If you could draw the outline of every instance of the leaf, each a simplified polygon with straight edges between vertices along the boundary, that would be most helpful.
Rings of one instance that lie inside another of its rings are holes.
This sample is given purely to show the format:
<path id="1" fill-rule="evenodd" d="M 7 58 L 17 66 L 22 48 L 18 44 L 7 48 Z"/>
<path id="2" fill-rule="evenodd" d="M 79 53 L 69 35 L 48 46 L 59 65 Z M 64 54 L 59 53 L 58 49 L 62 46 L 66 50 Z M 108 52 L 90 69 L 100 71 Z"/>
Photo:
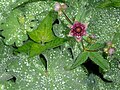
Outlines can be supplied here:
<path id="1" fill-rule="evenodd" d="M 56 90 L 57 87 L 57 90 L 73 90 L 73 89 L 78 90 L 83 90 L 88 88 L 85 81 L 87 77 L 87 76 L 83 69 L 80 67 L 74 70 L 70 71 L 65 71 L 63 67 L 69 63 L 71 63 L 71 61 L 70 57 L 67 53 L 63 54 L 62 55 L 61 50 L 56 48 L 55 50 L 50 50 L 49 52 L 45 52 L 45 56 L 47 57 L 48 61 L 48 72 L 46 73 L 43 66 L 41 62 L 41 60 L 39 60 L 39 57 L 35 57 L 29 58 L 24 54 L 20 54 L 18 59 L 14 60 L 14 63 L 9 64 L 8 68 L 8 72 L 12 73 L 17 79 L 16 78 L 16 83 L 12 84 L 11 82 L 7 82 L 7 84 L 5 86 L 5 90 L 40 90 L 44 90 L 46 87 L 46 90 Z M 78 81 L 81 81 L 81 83 L 78 83 Z M 74 83 L 76 85 L 73 85 L 73 81 Z M 29 81 L 29 85 L 28 83 Z M 72 86 L 72 89 L 71 88 Z"/>
<path id="2" fill-rule="evenodd" d="M 120 32 L 116 32 L 118 33 L 115 33 L 113 39 L 112 38 L 112 43 L 115 44 L 118 42 L 119 42 L 120 38 Z"/>
<path id="3" fill-rule="evenodd" d="M 6 72 L 5 72 L 1 74 L 0 77 L 0 82 L 6 81 L 14 77 L 10 74 Z"/>
<path id="4" fill-rule="evenodd" d="M 32 57 L 36 55 L 38 55 L 45 51 L 45 50 L 57 47 L 65 43 L 66 41 L 66 39 L 60 38 L 55 38 L 55 39 L 50 42 L 49 42 L 44 45 L 36 43 L 32 44 L 30 51 L 30 57 Z"/>
<path id="5" fill-rule="evenodd" d="M 111 2 L 112 1 L 107 0 L 103 2 L 99 3 L 101 4 L 98 4 L 97 8 L 98 7 L 102 8 L 110 6 Z"/>
<path id="6" fill-rule="evenodd" d="M 77 58 L 73 64 L 70 68 L 70 70 L 74 69 L 86 61 L 88 57 L 88 52 L 85 51 L 85 52 L 80 53 L 80 54 Z"/>
<path id="7" fill-rule="evenodd" d="M 69 29 L 71 29 L 67 27 L 67 24 L 64 24 L 63 21 L 59 20 L 58 22 L 60 23 L 58 24 L 53 25 L 53 30 L 56 36 L 59 37 L 64 37 L 69 33 Z M 67 37 L 68 37 L 68 36 L 67 35 Z"/>
<path id="8" fill-rule="evenodd" d="M 3 28 L 2 35 L 6 38 L 4 40 L 5 44 L 10 45 L 14 44 L 15 42 L 16 46 L 22 46 L 23 42 L 24 41 L 28 39 L 28 37 L 23 31 L 23 30 L 20 25 L 18 21 L 18 17 L 23 13 L 19 10 L 15 10 L 13 11 L 12 11 L 6 20 L 1 26 L 2 30 Z"/>
<path id="9" fill-rule="evenodd" d="M 18 0 L 17 2 L 12 5 L 13 10 L 14 9 L 20 7 L 29 3 L 42 1 L 48 1 L 46 0 Z M 65 2 L 65 0 L 49 0 L 52 1 Z"/>
<path id="10" fill-rule="evenodd" d="M 78 9 L 79 9 L 83 10 L 84 8 L 84 12 L 86 7 L 84 6 L 88 3 L 87 2 L 86 0 L 69 0 L 67 1 L 66 2 L 66 3 L 68 7 L 65 11 L 66 15 L 67 15 L 73 23 L 75 20 L 76 15 L 79 11 Z M 59 18 L 63 21 L 64 21 L 65 24 L 69 25 L 70 24 L 66 19 L 65 21 L 65 16 L 64 15 L 60 17 Z M 80 12 L 81 12 L 82 11 L 80 11 Z M 85 18 L 86 20 L 86 17 Z M 83 21 L 82 20 L 82 22 L 83 22 Z"/>
<path id="11" fill-rule="evenodd" d="M 24 52 L 28 54 L 29 54 L 30 49 L 32 45 L 34 42 L 32 41 L 28 41 L 23 44 L 25 45 L 21 45 L 23 46 L 17 48 L 15 51 L 16 52 Z"/>
<path id="12" fill-rule="evenodd" d="M 75 18 L 75 21 L 79 21 L 85 23 L 89 23 L 89 22 L 91 18 L 90 19 L 92 12 L 92 10 L 90 9 L 86 9 L 86 8 L 82 6 L 83 7 L 79 8 L 79 10 Z"/>
<path id="13" fill-rule="evenodd" d="M 103 2 L 98 5 L 97 7 L 103 8 L 108 7 L 117 7 L 115 8 L 120 7 L 120 1 L 118 0 L 107 0 Z"/>
<path id="14" fill-rule="evenodd" d="M 63 38 L 55 38 L 54 40 L 48 43 L 46 43 L 46 48 L 48 49 L 57 47 L 65 43 L 67 40 Z"/>
<path id="15" fill-rule="evenodd" d="M 106 71 L 110 68 L 109 63 L 108 61 L 103 58 L 100 54 L 101 53 L 95 52 L 90 52 L 89 55 L 90 59 L 104 70 Z"/>
<path id="16" fill-rule="evenodd" d="M 38 43 L 42 42 L 43 43 L 48 42 L 54 39 L 54 35 L 52 31 L 52 24 L 54 19 L 53 18 L 53 17 L 56 18 L 56 14 L 55 13 L 51 11 L 43 20 L 38 27 L 37 30 L 35 30 L 29 33 L 30 38 L 36 42 L 40 42 Z"/>
<path id="17" fill-rule="evenodd" d="M 30 51 L 30 57 L 34 57 L 33 56 L 41 54 L 42 52 L 46 50 L 46 49 L 45 45 L 37 44 L 39 43 L 35 43 L 33 44 L 32 45 Z"/>
<path id="18" fill-rule="evenodd" d="M 89 48 L 89 50 L 98 50 L 105 47 L 105 44 L 103 43 L 94 43 L 96 44 L 92 44 Z"/>

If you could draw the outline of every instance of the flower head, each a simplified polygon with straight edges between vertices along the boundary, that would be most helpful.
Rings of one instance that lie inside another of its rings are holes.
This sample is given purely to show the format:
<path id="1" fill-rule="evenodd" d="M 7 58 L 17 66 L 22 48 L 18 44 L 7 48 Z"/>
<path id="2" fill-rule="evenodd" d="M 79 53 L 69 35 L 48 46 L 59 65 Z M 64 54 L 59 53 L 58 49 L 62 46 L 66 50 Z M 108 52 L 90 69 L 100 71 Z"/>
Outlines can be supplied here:
<path id="1" fill-rule="evenodd" d="M 105 49 L 104 47 L 104 52 L 105 52 L 109 55 L 111 56 L 111 54 L 112 56 L 115 51 L 115 48 L 113 43 L 110 41 L 106 43 L 107 47 Z"/>
<path id="2" fill-rule="evenodd" d="M 113 47 L 109 47 L 111 48 L 104 48 L 104 52 L 106 52 L 109 56 L 110 54 L 110 56 L 114 54 L 115 50 L 115 48 Z"/>
<path id="3" fill-rule="evenodd" d="M 70 28 L 71 28 L 71 29 L 68 36 L 75 37 L 75 38 L 79 43 L 81 40 L 83 35 L 84 37 L 86 34 L 87 24 L 84 24 L 76 21 Z"/>
<path id="4" fill-rule="evenodd" d="M 112 41 L 109 41 L 106 43 L 108 47 L 114 47 L 114 43 L 113 45 Z"/>
<path id="5" fill-rule="evenodd" d="M 111 56 L 115 51 L 115 48 L 111 47 L 113 48 L 109 48 L 108 50 L 108 54 Z"/>
<path id="6" fill-rule="evenodd" d="M 59 16 L 60 15 L 62 14 L 62 10 L 65 10 L 67 7 L 67 5 L 63 3 L 61 4 L 57 2 L 55 4 L 54 10 L 58 12 Z"/>

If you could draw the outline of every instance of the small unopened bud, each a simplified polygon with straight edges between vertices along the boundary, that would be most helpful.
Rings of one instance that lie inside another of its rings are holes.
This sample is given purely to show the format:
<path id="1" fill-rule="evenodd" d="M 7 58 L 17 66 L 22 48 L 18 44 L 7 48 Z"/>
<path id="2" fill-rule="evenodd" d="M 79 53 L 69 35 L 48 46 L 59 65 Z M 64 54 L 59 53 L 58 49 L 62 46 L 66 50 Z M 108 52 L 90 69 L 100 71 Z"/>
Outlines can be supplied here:
<path id="1" fill-rule="evenodd" d="M 57 2 L 55 4 L 54 10 L 58 12 L 59 16 L 60 15 L 62 14 L 62 10 L 65 10 L 67 7 L 67 5 L 63 3 L 61 4 Z"/>
<path id="2" fill-rule="evenodd" d="M 61 7 L 60 3 L 56 2 L 55 5 L 54 11 L 55 9 L 55 11 L 59 11 L 61 8 Z"/>
<path id="3" fill-rule="evenodd" d="M 112 46 L 112 42 L 110 40 L 108 43 L 107 41 L 107 46 L 110 47 Z"/>
<path id="4" fill-rule="evenodd" d="M 94 34 L 93 34 L 88 37 L 92 39 L 97 39 L 97 36 Z"/>
<path id="5" fill-rule="evenodd" d="M 104 52 L 107 53 L 108 53 L 108 48 L 104 48 Z"/>
<path id="6" fill-rule="evenodd" d="M 108 53 L 110 56 L 115 52 L 115 48 L 112 47 L 108 49 Z"/>

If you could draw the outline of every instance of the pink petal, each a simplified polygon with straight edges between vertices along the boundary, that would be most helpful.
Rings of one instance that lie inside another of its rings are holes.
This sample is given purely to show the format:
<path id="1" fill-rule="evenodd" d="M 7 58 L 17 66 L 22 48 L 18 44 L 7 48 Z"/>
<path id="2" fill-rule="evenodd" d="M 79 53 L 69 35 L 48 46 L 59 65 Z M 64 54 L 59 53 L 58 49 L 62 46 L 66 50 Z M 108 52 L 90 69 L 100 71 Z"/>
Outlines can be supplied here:
<path id="1" fill-rule="evenodd" d="M 115 51 L 115 49 L 114 48 L 110 48 L 108 51 L 108 52 L 111 56 Z"/>
<path id="2" fill-rule="evenodd" d="M 76 24 L 80 22 L 76 21 L 73 23 Z"/>
<path id="3" fill-rule="evenodd" d="M 73 37 L 73 33 L 70 31 L 68 35 L 69 37 Z"/>
<path id="4" fill-rule="evenodd" d="M 83 33 L 83 35 L 86 35 L 87 34 L 85 30 Z"/>
<path id="5" fill-rule="evenodd" d="M 83 23 L 85 27 L 85 31 L 87 29 L 88 25 L 88 23 Z"/>
<path id="6" fill-rule="evenodd" d="M 56 2 L 55 5 L 54 9 L 55 11 L 59 11 L 61 7 L 60 3 Z"/>
<path id="7" fill-rule="evenodd" d="M 77 38 L 76 36 L 75 38 L 77 42 L 80 42 L 82 38 L 82 37 Z"/>
<path id="8" fill-rule="evenodd" d="M 62 9 L 64 9 L 64 11 L 67 7 L 67 5 L 63 3 L 61 5 Z"/>
<path id="9" fill-rule="evenodd" d="M 68 28 L 69 26 L 70 30 L 73 26 L 74 25 L 67 25 Z"/>

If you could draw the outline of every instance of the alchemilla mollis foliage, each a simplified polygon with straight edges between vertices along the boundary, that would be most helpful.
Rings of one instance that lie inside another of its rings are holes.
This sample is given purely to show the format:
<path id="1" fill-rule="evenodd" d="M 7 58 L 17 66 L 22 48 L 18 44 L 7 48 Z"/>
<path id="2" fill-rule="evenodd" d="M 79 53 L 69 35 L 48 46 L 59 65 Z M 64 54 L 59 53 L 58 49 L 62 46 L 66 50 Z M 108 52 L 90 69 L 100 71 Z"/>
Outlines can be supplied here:
<path id="1" fill-rule="evenodd" d="M 0 3 L 0 90 L 120 90 L 120 54 L 120 4 L 119 0 L 1 0 Z"/>

